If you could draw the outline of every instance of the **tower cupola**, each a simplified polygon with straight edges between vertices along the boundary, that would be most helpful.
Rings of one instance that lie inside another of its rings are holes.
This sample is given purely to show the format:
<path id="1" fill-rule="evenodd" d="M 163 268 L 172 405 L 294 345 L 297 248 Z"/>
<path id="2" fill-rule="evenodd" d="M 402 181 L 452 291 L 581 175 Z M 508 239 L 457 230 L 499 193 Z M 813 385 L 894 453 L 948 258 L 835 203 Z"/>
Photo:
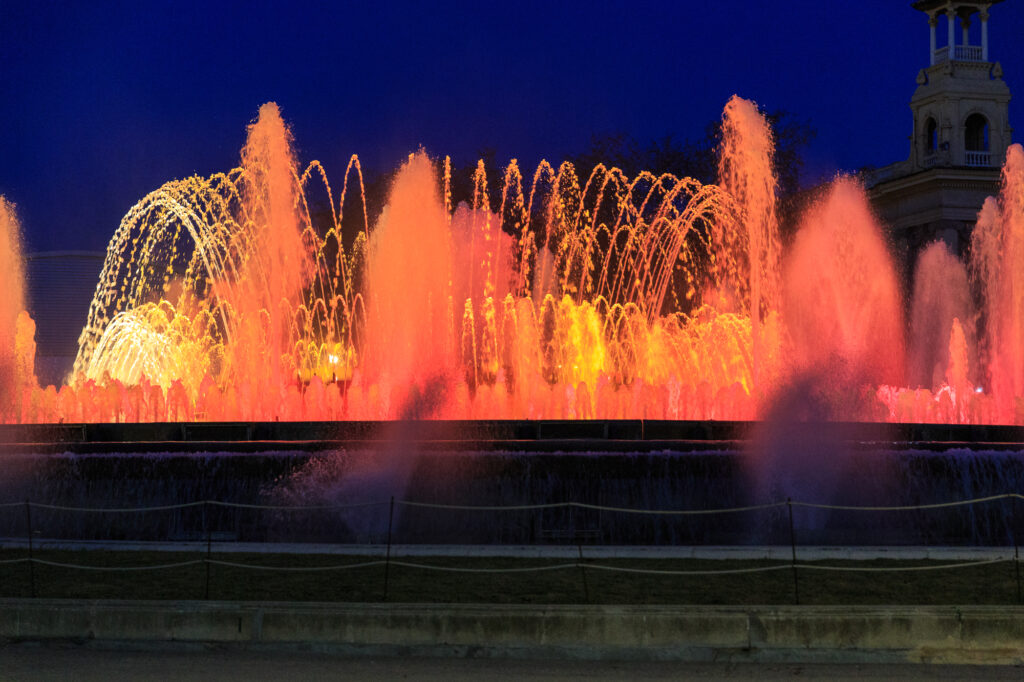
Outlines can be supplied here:
<path id="1" fill-rule="evenodd" d="M 914 130 L 909 161 L 912 172 L 937 166 L 956 167 L 1000 167 L 1011 138 L 1008 115 L 1009 90 L 1002 78 L 1002 66 L 990 58 L 989 32 L 990 8 L 1003 0 L 919 0 L 911 6 L 927 15 L 930 35 L 927 67 L 920 71 L 917 78 L 918 86 L 910 102 L 914 120 Z M 938 45 L 944 32 L 944 44 Z"/>

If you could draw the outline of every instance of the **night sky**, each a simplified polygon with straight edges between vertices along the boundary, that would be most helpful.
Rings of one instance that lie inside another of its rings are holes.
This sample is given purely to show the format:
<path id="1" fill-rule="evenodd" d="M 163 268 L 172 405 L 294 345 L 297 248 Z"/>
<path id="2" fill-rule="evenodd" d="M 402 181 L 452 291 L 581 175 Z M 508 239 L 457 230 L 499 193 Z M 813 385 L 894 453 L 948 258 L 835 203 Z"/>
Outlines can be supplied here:
<path id="1" fill-rule="evenodd" d="M 529 165 L 583 151 L 593 134 L 625 132 L 643 141 L 664 137 L 699 138 L 732 93 L 753 99 L 767 110 L 785 109 L 813 124 L 819 134 L 808 153 L 807 183 L 846 170 L 906 159 L 911 123 L 908 105 L 918 70 L 927 65 L 927 19 L 905 0 L 786 2 L 729 1 L 695 2 L 562 3 L 208 2 L 55 3 L 1 0 L 0 9 L 0 191 L 19 206 L 27 250 L 103 249 L 123 214 L 145 194 L 170 179 L 225 170 L 236 165 L 246 128 L 263 101 L 276 100 L 292 127 L 301 162 L 319 158 L 338 179 L 352 152 L 377 171 L 386 171 L 422 144 L 433 155 L 450 154 L 456 166 L 472 161 L 480 149 L 495 148 L 502 165 L 512 156 Z M 1001 62 L 1012 93 L 1011 122 L 1017 140 L 1024 138 L 1024 2 L 1013 0 L 992 7 L 989 31 L 991 59 Z"/>

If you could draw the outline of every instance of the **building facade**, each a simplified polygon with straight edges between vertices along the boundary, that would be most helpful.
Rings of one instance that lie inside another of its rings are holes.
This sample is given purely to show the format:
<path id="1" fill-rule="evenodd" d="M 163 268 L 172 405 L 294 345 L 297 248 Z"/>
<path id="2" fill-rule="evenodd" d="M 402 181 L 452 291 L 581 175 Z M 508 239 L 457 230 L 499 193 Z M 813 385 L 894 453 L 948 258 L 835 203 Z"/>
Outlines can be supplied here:
<path id="1" fill-rule="evenodd" d="M 908 159 L 868 173 L 864 179 L 875 209 L 892 231 L 892 242 L 908 266 L 922 247 L 935 240 L 944 240 L 953 252 L 964 255 L 979 210 L 985 198 L 999 193 L 1000 172 L 1012 134 L 1008 116 L 1010 93 L 999 62 L 989 58 L 988 27 L 990 8 L 1003 0 L 919 0 L 911 5 L 927 16 L 930 32 L 928 66 L 918 72 L 916 89 L 910 101 L 913 129 Z M 945 44 L 938 47 L 940 28 L 945 28 Z"/>

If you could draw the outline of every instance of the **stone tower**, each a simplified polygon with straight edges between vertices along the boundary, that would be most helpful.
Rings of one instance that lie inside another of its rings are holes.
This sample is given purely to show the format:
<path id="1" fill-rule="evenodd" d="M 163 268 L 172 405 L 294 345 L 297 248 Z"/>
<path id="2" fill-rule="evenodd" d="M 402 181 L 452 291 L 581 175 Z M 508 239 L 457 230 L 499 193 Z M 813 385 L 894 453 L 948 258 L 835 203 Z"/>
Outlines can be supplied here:
<path id="1" fill-rule="evenodd" d="M 930 31 L 928 66 L 918 72 L 916 89 L 909 103 L 914 121 L 909 159 L 866 174 L 865 181 L 876 209 L 892 230 L 895 243 L 911 264 L 916 252 L 929 242 L 942 238 L 956 252 L 963 253 L 984 198 L 998 193 L 1000 168 L 1011 140 L 1008 112 L 1010 92 L 1002 77 L 1002 65 L 990 59 L 988 36 L 989 9 L 1003 0 L 917 0 L 911 7 L 926 14 Z M 944 45 L 937 46 L 941 33 L 945 33 Z"/>

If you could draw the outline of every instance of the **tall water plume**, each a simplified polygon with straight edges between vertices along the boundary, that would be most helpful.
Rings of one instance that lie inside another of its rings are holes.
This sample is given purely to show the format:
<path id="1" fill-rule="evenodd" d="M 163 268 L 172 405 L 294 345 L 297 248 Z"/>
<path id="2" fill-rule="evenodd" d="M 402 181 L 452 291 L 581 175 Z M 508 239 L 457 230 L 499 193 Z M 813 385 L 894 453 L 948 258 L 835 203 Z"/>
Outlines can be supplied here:
<path id="1" fill-rule="evenodd" d="M 846 377 L 842 390 L 847 392 L 867 385 L 900 384 L 903 376 L 903 318 L 898 281 L 878 223 L 872 214 L 863 188 L 851 178 L 838 178 L 826 195 L 809 208 L 801 221 L 799 231 L 785 267 L 784 321 L 792 342 L 791 360 L 796 374 L 812 373 L 831 380 Z"/>
<path id="2" fill-rule="evenodd" d="M 986 375 L 984 383 L 996 402 L 1000 418 L 1019 422 L 1024 416 L 1016 404 L 1018 398 L 1024 396 L 1024 149 L 1017 143 L 1008 148 L 1002 174 L 1000 197 L 986 200 L 979 214 L 971 244 L 971 272 L 980 291 L 984 308 L 985 337 L 983 348 Z"/>
<path id="3" fill-rule="evenodd" d="M 233 313 L 230 360 L 235 377 L 258 381 L 262 379 L 272 386 L 282 386 L 292 381 L 297 369 L 292 361 L 292 315 L 312 277 L 313 258 L 303 239 L 297 209 L 299 195 L 297 165 L 292 149 L 291 134 L 274 102 L 261 106 L 257 121 L 249 126 L 247 142 L 241 153 L 242 166 L 244 214 L 249 222 L 241 233 L 247 242 L 237 279 L 231 283 L 230 305 Z"/>
<path id="4" fill-rule="evenodd" d="M 739 208 L 739 225 L 725 234 L 730 241 L 741 235 L 746 236 L 746 243 L 738 245 L 745 251 L 735 255 L 740 262 L 745 260 L 746 266 L 736 279 L 735 285 L 749 300 L 748 308 L 752 326 L 752 348 L 754 383 L 758 384 L 762 360 L 760 327 L 763 315 L 778 309 L 781 249 L 776 212 L 776 176 L 774 166 L 774 139 L 768 123 L 754 103 L 734 95 L 726 104 L 722 124 L 722 147 L 719 159 L 719 183 L 734 200 Z"/>
<path id="5" fill-rule="evenodd" d="M 452 277 L 452 247 L 448 221 L 434 168 L 424 152 L 411 155 L 399 171 L 393 183 L 385 210 L 371 233 L 368 252 L 366 298 L 368 314 L 363 355 L 365 360 L 364 382 L 377 383 L 382 394 L 383 417 L 399 417 L 414 391 L 420 393 L 429 388 L 436 393 L 454 372 Z"/>
<path id="6" fill-rule="evenodd" d="M 915 270 L 906 364 L 908 386 L 912 388 L 922 387 L 934 391 L 940 390 L 950 374 L 951 362 L 967 365 L 957 369 L 952 374 L 965 376 L 969 368 L 975 366 L 976 360 L 967 355 L 968 350 L 976 347 L 973 323 L 975 319 L 974 306 L 971 297 L 966 266 L 951 253 L 944 242 L 934 242 L 924 249 L 918 258 Z M 959 327 L 957 342 L 953 345 L 961 349 L 960 338 L 965 355 L 962 361 L 950 354 L 954 323 Z"/>
<path id="7" fill-rule="evenodd" d="M 4 421 L 4 416 L 13 412 L 18 383 L 16 343 L 19 314 L 25 309 L 24 278 L 22 261 L 20 229 L 14 206 L 0 194 L 0 421 Z"/>

